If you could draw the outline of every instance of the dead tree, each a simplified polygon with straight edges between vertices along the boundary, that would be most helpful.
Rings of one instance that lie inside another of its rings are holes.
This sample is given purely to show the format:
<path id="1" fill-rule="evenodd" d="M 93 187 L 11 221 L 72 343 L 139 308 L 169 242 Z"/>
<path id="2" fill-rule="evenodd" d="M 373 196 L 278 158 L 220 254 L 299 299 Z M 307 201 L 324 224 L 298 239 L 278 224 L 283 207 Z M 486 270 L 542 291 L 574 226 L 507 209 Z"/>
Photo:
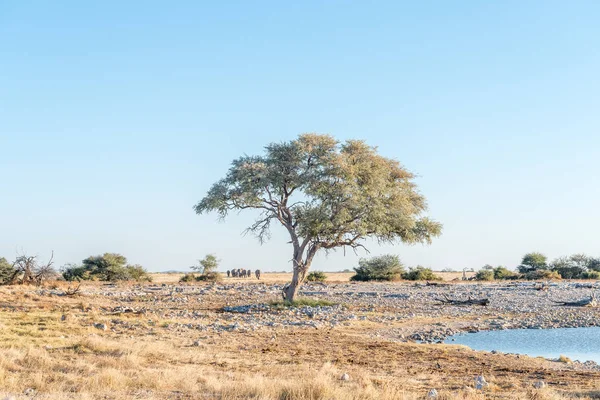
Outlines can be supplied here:
<path id="1" fill-rule="evenodd" d="M 71 285 L 69 285 L 67 289 L 64 291 L 64 295 L 67 296 L 73 296 L 78 295 L 80 291 L 81 283 L 80 283 L 75 287 L 71 287 Z"/>
<path id="2" fill-rule="evenodd" d="M 473 299 L 470 295 L 469 298 L 465 300 L 452 299 L 448 298 L 445 294 L 444 298 L 437 298 L 436 301 L 438 301 L 444 304 L 457 305 L 475 305 L 486 306 L 490 303 L 488 298 L 477 299 Z"/>
<path id="3" fill-rule="evenodd" d="M 56 272 L 53 267 L 53 251 L 50 260 L 45 264 L 39 264 L 36 256 L 31 256 L 23 255 L 17 257 L 12 266 L 14 272 L 12 278 L 7 281 L 8 284 L 34 284 L 39 286 L 45 281 L 55 276 Z"/>
<path id="4" fill-rule="evenodd" d="M 583 299 L 578 301 L 566 302 L 552 301 L 555 303 L 562 306 L 577 307 L 596 307 L 598 304 L 594 294 L 588 299 Z"/>

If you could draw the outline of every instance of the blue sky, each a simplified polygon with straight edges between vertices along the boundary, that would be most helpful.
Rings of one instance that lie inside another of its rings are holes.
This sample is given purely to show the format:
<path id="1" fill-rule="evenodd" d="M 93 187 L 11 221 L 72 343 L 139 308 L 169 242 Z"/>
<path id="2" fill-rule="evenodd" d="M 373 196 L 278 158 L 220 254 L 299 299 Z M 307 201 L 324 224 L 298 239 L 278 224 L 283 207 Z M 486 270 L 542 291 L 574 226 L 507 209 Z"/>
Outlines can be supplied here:
<path id="1" fill-rule="evenodd" d="M 21 251 L 47 258 L 53 249 L 58 265 L 105 252 L 118 252 L 154 271 L 185 268 L 211 251 L 221 257 L 223 269 L 243 267 L 290 271 L 291 250 L 282 229 L 276 228 L 272 240 L 261 247 L 255 239 L 240 235 L 254 215 L 232 215 L 226 223 L 219 223 L 215 215 L 196 216 L 191 208 L 215 181 L 224 175 L 231 160 L 243 154 L 258 154 L 268 142 L 292 139 L 301 132 L 327 132 L 341 139 L 362 138 L 419 175 L 418 184 L 430 203 L 430 215 L 445 224 L 443 236 L 430 246 L 369 246 L 372 255 L 395 252 L 409 265 L 421 264 L 438 269 L 504 264 L 514 268 L 524 252 L 538 250 L 552 257 L 579 252 L 600 256 L 598 241 L 600 190 L 600 46 L 600 1 L 415 2 L 380 1 L 370 2 L 313 1 L 301 2 L 80 2 L 0 1 L 0 248 L 0 255 L 11 259 Z M 353 268 L 359 257 L 339 252 L 316 258 L 313 268 L 323 270 Z"/>

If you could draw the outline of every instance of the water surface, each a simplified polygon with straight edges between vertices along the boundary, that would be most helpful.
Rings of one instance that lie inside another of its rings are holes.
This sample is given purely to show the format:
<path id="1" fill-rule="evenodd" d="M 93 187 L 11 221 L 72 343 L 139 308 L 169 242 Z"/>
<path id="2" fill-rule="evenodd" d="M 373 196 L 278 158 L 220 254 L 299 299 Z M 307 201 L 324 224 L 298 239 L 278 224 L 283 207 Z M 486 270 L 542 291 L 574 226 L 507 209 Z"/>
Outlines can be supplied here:
<path id="1" fill-rule="evenodd" d="M 475 350 L 490 351 L 494 350 L 505 353 L 513 353 L 524 354 L 535 357 L 540 356 L 547 358 L 558 358 L 561 354 L 573 360 L 585 361 L 590 360 L 600 363 L 600 327 L 588 327 L 583 328 L 535 329 L 519 329 L 492 331 L 485 331 L 455 335 L 446 339 L 445 343 L 465 345 Z"/>

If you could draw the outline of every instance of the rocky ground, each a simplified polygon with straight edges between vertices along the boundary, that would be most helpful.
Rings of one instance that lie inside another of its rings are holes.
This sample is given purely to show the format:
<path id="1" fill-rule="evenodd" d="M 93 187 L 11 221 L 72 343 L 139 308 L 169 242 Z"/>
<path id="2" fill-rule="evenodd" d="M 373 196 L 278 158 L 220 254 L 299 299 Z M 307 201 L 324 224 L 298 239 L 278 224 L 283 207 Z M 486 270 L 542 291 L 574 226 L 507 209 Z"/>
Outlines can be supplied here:
<path id="1" fill-rule="evenodd" d="M 117 315 L 129 312 L 142 312 L 150 318 L 155 316 L 162 320 L 172 320 L 167 329 L 209 331 L 214 332 L 276 330 L 295 328 L 324 329 L 368 323 L 373 323 L 372 335 L 400 341 L 439 342 L 459 332 L 524 328 L 531 329 L 600 326 L 600 308 L 560 306 L 557 302 L 588 298 L 600 288 L 598 284 L 571 282 L 551 283 L 542 291 L 539 283 L 476 284 L 470 283 L 429 285 L 420 283 L 305 284 L 300 293 L 301 297 L 332 302 L 331 306 L 305 306 L 288 308 L 272 303 L 280 298 L 282 284 L 242 283 L 224 283 L 201 286 L 170 284 L 123 287 L 112 285 L 86 287 L 81 294 L 111 299 L 113 306 L 102 311 Z M 465 300 L 470 298 L 477 299 L 488 298 L 488 306 L 443 304 L 440 299 Z M 127 330 L 115 317 L 112 330 Z M 52 289 L 40 289 L 38 295 L 52 294 Z"/>

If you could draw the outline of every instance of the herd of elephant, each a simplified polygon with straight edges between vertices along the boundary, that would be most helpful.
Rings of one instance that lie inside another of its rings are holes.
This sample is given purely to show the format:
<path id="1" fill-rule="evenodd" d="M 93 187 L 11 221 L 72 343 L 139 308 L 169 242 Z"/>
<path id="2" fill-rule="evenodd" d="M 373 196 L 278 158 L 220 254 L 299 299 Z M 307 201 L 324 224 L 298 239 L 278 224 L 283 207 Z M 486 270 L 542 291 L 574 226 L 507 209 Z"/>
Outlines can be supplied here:
<path id="1" fill-rule="evenodd" d="M 226 271 L 228 279 L 229 277 L 236 278 L 249 278 L 253 275 L 251 270 L 241 269 L 235 269 L 231 270 Z M 256 278 L 260 280 L 261 271 L 258 268 L 254 273 L 256 277 Z"/>

